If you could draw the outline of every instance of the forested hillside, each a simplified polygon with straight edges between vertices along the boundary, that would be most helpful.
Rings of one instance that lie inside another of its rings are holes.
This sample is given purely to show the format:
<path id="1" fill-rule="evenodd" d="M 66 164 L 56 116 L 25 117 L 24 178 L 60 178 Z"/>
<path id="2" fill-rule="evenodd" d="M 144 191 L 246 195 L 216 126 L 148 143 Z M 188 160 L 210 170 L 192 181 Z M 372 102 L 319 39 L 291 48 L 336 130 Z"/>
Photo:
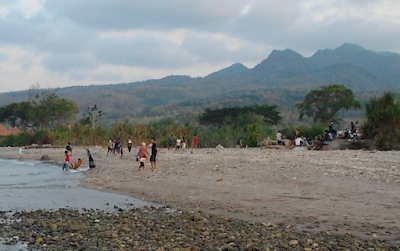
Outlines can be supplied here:
<path id="1" fill-rule="evenodd" d="M 99 122 L 104 125 L 127 121 L 144 123 L 167 118 L 185 123 L 191 121 L 206 108 L 217 108 L 259 104 L 277 105 L 285 124 L 298 117 L 295 105 L 303 99 L 308 90 L 323 85 L 335 83 L 343 84 L 354 91 L 358 99 L 362 102 L 386 90 L 399 91 L 400 87 L 400 54 L 385 52 L 377 52 L 366 50 L 357 45 L 345 44 L 336 49 L 329 49 L 317 51 L 313 56 L 307 58 L 291 50 L 273 51 L 268 57 L 253 68 L 249 69 L 238 63 L 202 78 L 192 78 L 188 76 L 169 76 L 162 79 L 130 83 L 124 83 L 96 86 L 80 86 L 57 89 L 57 94 L 61 97 L 71 99 L 77 103 L 82 114 L 86 112 L 87 107 L 97 104 L 104 114 Z M 29 91 L 0 93 L 0 106 L 15 102 L 19 102 L 28 99 Z"/>

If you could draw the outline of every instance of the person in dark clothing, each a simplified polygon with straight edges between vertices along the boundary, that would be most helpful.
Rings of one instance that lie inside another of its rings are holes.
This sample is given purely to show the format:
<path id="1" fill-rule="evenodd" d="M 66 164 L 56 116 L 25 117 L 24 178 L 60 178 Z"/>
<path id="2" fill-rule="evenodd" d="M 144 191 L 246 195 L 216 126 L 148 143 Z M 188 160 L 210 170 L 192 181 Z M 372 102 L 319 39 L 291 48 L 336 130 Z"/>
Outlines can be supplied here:
<path id="1" fill-rule="evenodd" d="M 156 169 L 156 161 L 157 147 L 155 138 L 151 138 L 151 143 L 152 145 L 151 150 L 151 154 L 150 158 L 151 168 L 150 170 L 152 170 Z"/>
<path id="2" fill-rule="evenodd" d="M 87 150 L 87 153 L 89 161 L 89 168 L 95 168 L 96 166 L 94 162 L 94 160 L 91 154 L 89 149 L 85 149 Z"/>

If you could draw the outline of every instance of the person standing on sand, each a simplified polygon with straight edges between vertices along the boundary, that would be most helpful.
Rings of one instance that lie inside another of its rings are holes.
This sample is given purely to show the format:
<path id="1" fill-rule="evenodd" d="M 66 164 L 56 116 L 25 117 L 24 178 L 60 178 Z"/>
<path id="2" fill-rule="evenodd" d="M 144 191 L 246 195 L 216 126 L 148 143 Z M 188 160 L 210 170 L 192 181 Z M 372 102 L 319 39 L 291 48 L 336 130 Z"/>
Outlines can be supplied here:
<path id="1" fill-rule="evenodd" d="M 145 142 L 142 142 L 137 154 L 137 158 L 140 163 L 139 170 L 140 171 L 144 170 L 145 166 L 144 167 L 144 162 L 146 161 L 148 156 L 150 156 L 147 149 L 146 144 Z"/>
<path id="2" fill-rule="evenodd" d="M 282 134 L 279 130 L 276 134 L 276 136 L 277 144 L 280 145 L 282 144 Z"/>
<path id="3" fill-rule="evenodd" d="M 130 154 L 132 146 L 132 141 L 130 137 L 128 140 L 127 148 L 128 146 L 128 151 Z"/>
<path id="4" fill-rule="evenodd" d="M 112 153 L 113 149 L 113 140 L 110 139 L 108 142 L 107 148 L 108 148 L 106 156 L 108 156 L 109 153 Z"/>
<path id="5" fill-rule="evenodd" d="M 62 168 L 63 170 L 63 171 L 68 169 L 68 167 L 70 160 L 69 156 L 68 151 L 65 151 L 65 161 Z"/>
<path id="6" fill-rule="evenodd" d="M 180 147 L 181 149 L 181 144 L 182 142 L 179 136 L 176 141 L 176 147 L 175 151 L 179 151 Z"/>
<path id="7" fill-rule="evenodd" d="M 197 148 L 197 142 L 198 144 L 197 139 L 197 134 L 194 134 L 193 140 L 193 144 L 192 148 Z"/>
<path id="8" fill-rule="evenodd" d="M 174 147 L 173 138 L 173 136 L 172 133 L 168 139 L 168 143 L 167 141 L 168 146 L 168 150 L 169 150 Z"/>
<path id="9" fill-rule="evenodd" d="M 96 166 L 94 162 L 94 160 L 91 154 L 89 149 L 87 147 L 86 151 L 87 149 L 87 153 L 89 161 L 89 168 L 95 168 Z"/>
<path id="10" fill-rule="evenodd" d="M 157 147 L 155 138 L 153 138 L 155 137 L 151 138 L 151 144 L 152 144 L 150 160 L 151 165 L 151 169 L 149 170 L 153 170 L 156 169 L 156 161 Z"/>

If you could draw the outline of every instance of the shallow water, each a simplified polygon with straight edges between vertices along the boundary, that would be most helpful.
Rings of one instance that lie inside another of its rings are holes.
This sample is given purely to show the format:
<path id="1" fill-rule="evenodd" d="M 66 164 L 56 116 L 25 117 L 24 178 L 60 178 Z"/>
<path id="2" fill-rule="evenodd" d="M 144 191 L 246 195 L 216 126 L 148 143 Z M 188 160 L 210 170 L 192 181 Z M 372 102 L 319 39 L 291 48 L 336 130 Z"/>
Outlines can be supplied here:
<path id="1" fill-rule="evenodd" d="M 78 180 L 83 177 L 84 172 L 88 171 L 88 167 L 84 166 L 77 170 L 62 171 L 62 167 L 33 161 L 27 162 L 16 160 L 0 159 L 0 210 L 5 211 L 11 211 L 34 210 L 40 209 L 53 210 L 61 208 L 93 208 L 108 211 L 116 210 L 115 208 L 137 207 L 150 206 L 154 204 L 130 197 L 126 196 L 87 189 L 79 186 Z M 6 246 L 0 244 L 0 251 L 7 250 L 27 250 L 22 246 Z"/>

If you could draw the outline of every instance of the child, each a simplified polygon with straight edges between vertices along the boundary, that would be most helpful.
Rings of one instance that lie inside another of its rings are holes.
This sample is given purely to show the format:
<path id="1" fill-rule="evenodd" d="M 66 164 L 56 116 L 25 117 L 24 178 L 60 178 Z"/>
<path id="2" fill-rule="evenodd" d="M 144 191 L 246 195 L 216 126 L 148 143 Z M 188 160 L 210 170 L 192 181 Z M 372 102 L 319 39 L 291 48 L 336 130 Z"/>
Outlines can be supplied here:
<path id="1" fill-rule="evenodd" d="M 65 161 L 62 168 L 63 170 L 63 171 L 68 169 L 68 165 L 70 161 L 68 151 L 65 151 Z"/>

